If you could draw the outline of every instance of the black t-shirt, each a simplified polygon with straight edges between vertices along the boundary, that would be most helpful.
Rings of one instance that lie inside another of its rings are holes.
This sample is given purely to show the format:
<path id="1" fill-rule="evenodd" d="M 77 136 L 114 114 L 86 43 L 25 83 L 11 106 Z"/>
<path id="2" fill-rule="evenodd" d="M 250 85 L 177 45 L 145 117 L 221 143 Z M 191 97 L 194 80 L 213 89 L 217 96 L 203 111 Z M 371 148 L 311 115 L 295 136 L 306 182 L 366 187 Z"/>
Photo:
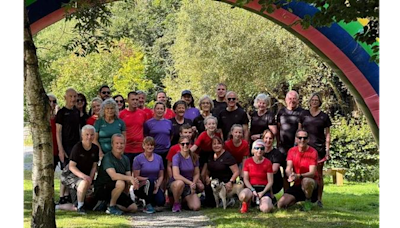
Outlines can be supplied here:
<path id="1" fill-rule="evenodd" d="M 201 115 L 200 115 L 194 119 L 192 125 L 193 126 L 195 126 L 198 132 L 198 136 L 199 135 L 204 131 L 205 131 L 204 119 L 206 119 Z"/>
<path id="2" fill-rule="evenodd" d="M 212 111 L 213 116 L 218 117 L 219 113 L 224 110 L 226 109 L 227 105 L 228 104 L 224 101 L 222 102 L 218 102 L 218 101 L 214 99 L 213 101 L 214 105 L 214 107 Z"/>
<path id="3" fill-rule="evenodd" d="M 249 121 L 247 114 L 243 109 L 238 107 L 236 110 L 232 111 L 227 111 L 226 109 L 221 112 L 218 117 L 218 128 L 222 129 L 224 139 L 228 139 L 228 135 L 230 131 L 233 124 L 239 124 L 244 125 L 244 124 L 248 125 Z"/>
<path id="4" fill-rule="evenodd" d="M 207 164 L 207 168 L 210 173 L 210 177 L 215 178 L 217 178 L 221 181 L 226 183 L 229 182 L 229 181 L 233 174 L 230 168 L 230 166 L 236 164 L 236 160 L 235 159 L 229 152 L 225 151 L 218 159 L 214 160 L 214 153 L 211 154 L 208 159 Z"/>
<path id="5" fill-rule="evenodd" d="M 83 146 L 82 142 L 78 142 L 73 148 L 71 152 L 70 159 L 70 160 L 75 162 L 77 163 L 76 167 L 83 173 L 87 175 L 90 175 L 90 173 L 93 163 L 98 162 L 99 158 L 99 148 L 97 145 L 93 144 L 89 150 L 85 150 Z"/>
<path id="6" fill-rule="evenodd" d="M 180 136 L 179 132 L 180 127 L 184 124 L 190 124 L 188 125 L 192 126 L 192 121 L 190 119 L 184 118 L 184 122 L 181 124 L 178 123 L 175 118 L 170 118 L 172 119 L 168 119 L 172 122 L 173 129 L 172 127 L 173 135 L 173 137 L 171 141 L 171 145 L 174 145 L 178 143 Z"/>
<path id="7" fill-rule="evenodd" d="M 279 150 L 283 153 L 287 154 L 287 152 L 290 148 L 294 146 L 295 139 L 295 135 L 298 128 L 299 119 L 300 115 L 303 110 L 301 107 L 298 107 L 294 110 L 289 110 L 285 107 L 281 109 L 280 109 L 277 115 L 277 121 L 278 125 L 280 122 L 280 130 L 279 128 L 280 136 L 280 146 Z"/>
<path id="8" fill-rule="evenodd" d="M 281 167 L 285 163 L 285 159 L 286 159 L 284 156 L 278 149 L 274 148 L 268 153 L 265 153 L 264 156 L 265 157 L 270 160 L 272 164 L 277 163 L 279 163 Z M 278 193 L 282 188 L 283 186 L 283 181 L 282 174 L 280 169 L 278 169 L 278 171 L 274 174 L 273 191 L 274 194 Z"/>
<path id="9" fill-rule="evenodd" d="M 322 111 L 316 116 L 312 116 L 309 110 L 305 110 L 301 113 L 299 121 L 302 125 L 303 129 L 307 131 L 309 139 L 308 144 L 313 147 L 318 151 L 318 154 L 321 154 L 325 155 L 325 144 L 326 138 L 324 129 L 331 126 L 332 124 L 330 119 L 328 115 Z"/>
<path id="10" fill-rule="evenodd" d="M 80 128 L 81 128 L 86 125 L 86 122 L 89 117 L 89 115 L 87 114 L 82 114 L 84 115 L 80 116 Z"/>
<path id="11" fill-rule="evenodd" d="M 75 107 L 72 109 L 68 109 L 64 107 L 56 113 L 56 123 L 62 125 L 62 144 L 65 150 L 66 148 L 72 148 L 74 145 L 80 141 L 80 116 L 79 112 Z"/>
<path id="12" fill-rule="evenodd" d="M 257 111 L 256 111 L 251 114 L 250 134 L 251 135 L 258 134 L 262 134 L 266 128 L 267 130 L 269 125 L 276 125 L 275 114 L 274 112 L 268 111 L 264 114 L 261 116 L 258 115 Z"/>

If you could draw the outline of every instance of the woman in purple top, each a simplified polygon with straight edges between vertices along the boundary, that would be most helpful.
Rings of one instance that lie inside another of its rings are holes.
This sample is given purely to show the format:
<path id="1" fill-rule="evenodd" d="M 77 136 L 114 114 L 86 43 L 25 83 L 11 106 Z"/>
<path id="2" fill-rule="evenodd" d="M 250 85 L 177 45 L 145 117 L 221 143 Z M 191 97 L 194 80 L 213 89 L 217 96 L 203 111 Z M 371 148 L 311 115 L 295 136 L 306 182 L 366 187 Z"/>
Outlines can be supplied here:
<path id="1" fill-rule="evenodd" d="M 173 129 L 171 121 L 163 118 L 164 113 L 166 107 L 164 103 L 160 102 L 156 102 L 154 108 L 154 117 L 144 123 L 144 136 L 152 136 L 155 140 L 155 147 L 154 152 L 162 156 L 164 162 L 164 166 L 166 166 L 166 160 L 165 158 L 170 147 L 173 134 Z"/>
<path id="2" fill-rule="evenodd" d="M 204 186 L 199 180 L 200 176 L 199 163 L 198 156 L 194 153 L 189 150 L 190 140 L 187 136 L 183 136 L 179 138 L 179 143 L 181 151 L 173 156 L 172 167 L 173 176 L 171 179 L 171 183 L 170 188 L 173 194 L 174 202 L 172 210 L 174 212 L 181 212 L 181 204 L 179 201 L 180 196 L 187 204 L 189 209 L 196 211 L 199 210 L 201 205 L 200 200 L 196 193 L 204 191 Z"/>
<path id="3" fill-rule="evenodd" d="M 197 117 L 200 115 L 200 111 L 195 107 L 194 100 L 190 90 L 183 90 L 180 98 L 186 102 L 188 106 L 183 117 L 189 119 L 192 121 Z"/>
<path id="4" fill-rule="evenodd" d="M 154 206 L 163 206 L 165 202 L 164 194 L 160 187 L 162 183 L 164 176 L 164 167 L 162 159 L 160 155 L 153 153 L 155 145 L 155 140 L 151 137 L 145 137 L 143 141 L 143 146 L 144 152 L 135 157 L 133 163 L 133 173 L 135 177 L 139 180 L 141 187 L 135 191 L 135 195 L 142 199 L 145 199 L 146 205 L 143 210 L 143 212 L 148 213 L 155 213 Z"/>

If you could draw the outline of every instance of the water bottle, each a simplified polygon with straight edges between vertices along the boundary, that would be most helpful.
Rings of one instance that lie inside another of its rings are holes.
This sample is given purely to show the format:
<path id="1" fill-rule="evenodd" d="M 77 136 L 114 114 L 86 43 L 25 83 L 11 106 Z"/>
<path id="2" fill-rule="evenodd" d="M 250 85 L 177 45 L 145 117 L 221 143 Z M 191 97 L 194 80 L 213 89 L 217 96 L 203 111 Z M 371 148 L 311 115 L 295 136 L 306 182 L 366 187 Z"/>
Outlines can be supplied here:
<path id="1" fill-rule="evenodd" d="M 260 203 L 259 197 L 256 197 L 256 204 L 259 205 Z"/>

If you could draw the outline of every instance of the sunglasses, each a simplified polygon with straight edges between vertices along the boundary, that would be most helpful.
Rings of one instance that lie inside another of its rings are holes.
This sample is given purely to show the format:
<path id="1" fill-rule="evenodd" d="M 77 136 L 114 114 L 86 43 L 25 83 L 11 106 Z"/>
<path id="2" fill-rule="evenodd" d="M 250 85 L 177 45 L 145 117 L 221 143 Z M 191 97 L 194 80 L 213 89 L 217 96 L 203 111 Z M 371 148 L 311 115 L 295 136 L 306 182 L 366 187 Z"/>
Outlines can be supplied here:
<path id="1" fill-rule="evenodd" d="M 55 100 L 49 100 L 50 104 L 51 103 L 57 104 L 57 101 Z"/>
<path id="2" fill-rule="evenodd" d="M 180 145 L 185 146 L 185 145 L 188 146 L 191 144 L 188 142 L 186 143 L 180 143 Z"/>
<path id="3" fill-rule="evenodd" d="M 303 140 L 301 139 L 307 140 L 308 138 L 308 136 L 304 137 L 296 137 L 300 140 Z"/>
<path id="4" fill-rule="evenodd" d="M 115 100 L 117 104 L 118 103 L 124 103 L 123 100 Z"/>
<path id="5" fill-rule="evenodd" d="M 227 98 L 228 101 L 235 101 L 237 99 L 235 98 Z"/>
<path id="6" fill-rule="evenodd" d="M 84 102 L 84 100 L 82 99 L 77 99 L 77 102 Z"/>
<path id="7" fill-rule="evenodd" d="M 265 147 L 254 147 L 255 150 L 265 150 Z"/>
<path id="8" fill-rule="evenodd" d="M 102 91 L 104 92 L 100 92 L 103 94 L 110 94 L 110 91 Z"/>

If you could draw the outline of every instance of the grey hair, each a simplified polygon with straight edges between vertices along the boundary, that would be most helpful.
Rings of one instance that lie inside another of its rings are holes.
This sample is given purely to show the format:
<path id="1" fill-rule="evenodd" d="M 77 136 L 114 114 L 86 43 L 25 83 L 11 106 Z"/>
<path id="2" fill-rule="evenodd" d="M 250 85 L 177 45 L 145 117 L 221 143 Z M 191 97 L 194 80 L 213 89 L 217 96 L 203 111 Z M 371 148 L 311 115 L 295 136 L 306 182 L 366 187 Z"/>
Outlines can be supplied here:
<path id="1" fill-rule="evenodd" d="M 207 124 L 208 120 L 212 119 L 215 120 L 215 121 L 218 126 L 218 119 L 216 117 L 212 116 L 207 116 L 204 120 L 203 124 L 204 123 L 205 126 Z"/>
<path id="2" fill-rule="evenodd" d="M 258 108 L 258 102 L 259 100 L 263 100 L 267 105 L 267 108 L 270 108 L 271 104 L 271 98 L 267 95 L 263 93 L 259 94 L 258 94 L 255 99 L 254 102 L 254 107 L 257 108 Z"/>
<path id="3" fill-rule="evenodd" d="M 139 90 L 135 92 L 139 95 L 142 94 L 144 94 L 146 96 L 148 95 L 143 91 Z"/>
<path id="4" fill-rule="evenodd" d="M 47 96 L 52 98 L 56 100 L 57 100 L 57 99 L 54 94 L 49 93 L 48 95 L 47 93 Z"/>
<path id="5" fill-rule="evenodd" d="M 206 95 L 205 95 L 203 96 L 199 99 L 199 107 L 201 110 L 201 103 L 206 99 L 208 99 L 210 103 L 211 107 L 210 111 L 211 110 L 214 108 L 214 104 L 210 96 Z"/>
<path id="6" fill-rule="evenodd" d="M 112 135 L 111 140 L 111 144 L 112 146 L 115 137 L 118 137 L 123 138 L 124 142 L 126 142 L 125 136 L 123 134 L 119 133 L 116 133 Z"/>
<path id="7" fill-rule="evenodd" d="M 316 92 L 312 94 L 309 99 L 309 104 L 311 104 L 311 101 L 314 96 L 317 96 L 319 100 L 319 107 L 323 106 L 322 105 L 322 100 L 321 95 L 317 92 Z"/>
<path id="8" fill-rule="evenodd" d="M 237 98 L 237 93 L 236 93 L 233 91 L 229 91 L 227 92 L 225 97 L 227 98 L 228 96 L 229 95 L 233 93 L 233 95 L 234 93 Z"/>
<path id="9" fill-rule="evenodd" d="M 298 100 L 299 98 L 299 94 L 296 92 L 298 91 L 293 90 L 289 91 L 286 95 L 285 98 L 287 98 L 290 93 L 294 93 L 296 96 Z"/>
<path id="10" fill-rule="evenodd" d="M 101 119 L 102 118 L 104 117 L 104 111 L 106 107 L 112 106 L 114 109 L 114 118 L 117 119 L 118 119 L 119 114 L 119 110 L 117 104 L 114 100 L 115 99 L 109 98 L 105 100 L 104 100 L 101 105 L 100 114 L 99 114 Z"/>
<path id="11" fill-rule="evenodd" d="M 89 130 L 94 130 L 92 131 L 96 132 L 95 128 L 93 128 L 95 127 L 89 124 L 88 124 L 84 126 L 83 126 L 81 130 L 81 134 L 83 134 L 84 131 Z"/>

